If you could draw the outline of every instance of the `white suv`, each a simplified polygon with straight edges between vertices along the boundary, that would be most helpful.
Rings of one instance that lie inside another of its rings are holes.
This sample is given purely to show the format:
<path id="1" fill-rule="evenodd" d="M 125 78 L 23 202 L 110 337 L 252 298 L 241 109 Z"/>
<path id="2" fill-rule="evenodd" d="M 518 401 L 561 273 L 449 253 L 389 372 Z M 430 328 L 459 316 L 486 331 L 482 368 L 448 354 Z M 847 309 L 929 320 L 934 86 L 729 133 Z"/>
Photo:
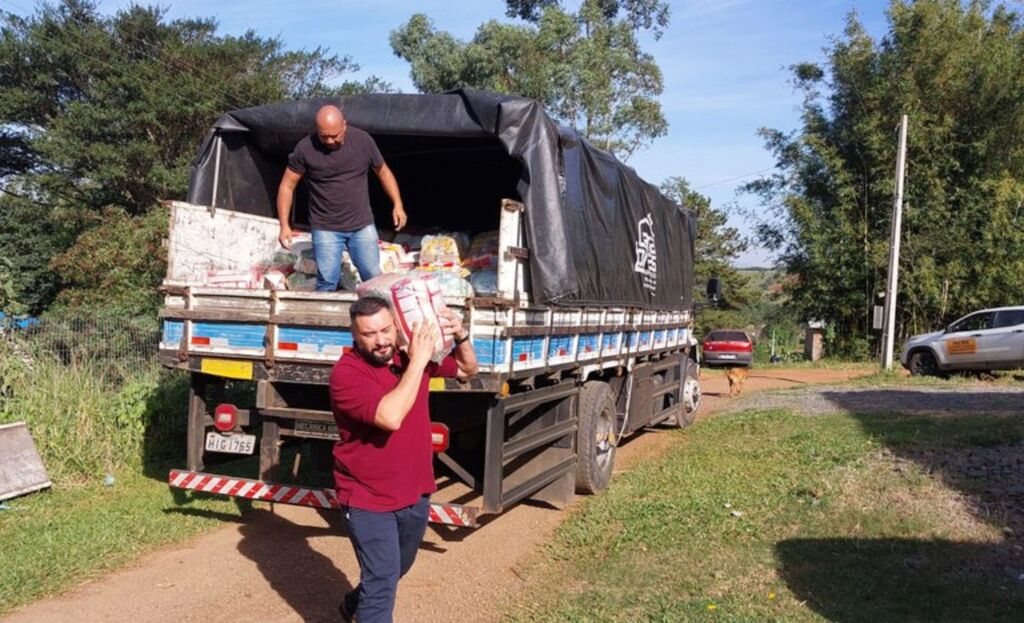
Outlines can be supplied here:
<path id="1" fill-rule="evenodd" d="M 943 331 L 913 336 L 905 344 L 900 356 L 901 364 L 914 375 L 937 375 L 943 372 L 961 370 L 987 370 L 1024 368 L 1024 306 L 981 310 L 968 315 L 952 323 Z"/>

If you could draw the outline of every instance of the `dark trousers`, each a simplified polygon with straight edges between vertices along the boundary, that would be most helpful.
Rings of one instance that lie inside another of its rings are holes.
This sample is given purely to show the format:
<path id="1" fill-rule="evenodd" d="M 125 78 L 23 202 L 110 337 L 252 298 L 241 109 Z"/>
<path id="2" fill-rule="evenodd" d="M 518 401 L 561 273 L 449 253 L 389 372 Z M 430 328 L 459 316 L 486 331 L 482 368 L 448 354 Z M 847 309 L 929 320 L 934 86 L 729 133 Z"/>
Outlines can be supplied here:
<path id="1" fill-rule="evenodd" d="M 346 526 L 357 557 L 361 572 L 359 585 L 345 597 L 348 612 L 354 613 L 358 623 L 391 623 L 398 581 L 412 566 L 427 526 L 429 506 L 429 495 L 424 495 L 414 505 L 391 512 L 378 512 L 350 507 L 343 510 Z"/>

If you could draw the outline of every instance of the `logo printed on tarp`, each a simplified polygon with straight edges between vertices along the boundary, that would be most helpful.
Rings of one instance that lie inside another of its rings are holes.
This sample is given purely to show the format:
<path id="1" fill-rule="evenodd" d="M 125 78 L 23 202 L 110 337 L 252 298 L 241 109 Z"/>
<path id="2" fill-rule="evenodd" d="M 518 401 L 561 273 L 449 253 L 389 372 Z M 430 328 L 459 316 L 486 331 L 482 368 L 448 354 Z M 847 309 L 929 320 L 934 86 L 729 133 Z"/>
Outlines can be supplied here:
<path id="1" fill-rule="evenodd" d="M 643 287 L 653 293 L 656 289 L 657 283 L 657 268 L 653 217 L 649 212 L 646 217 L 638 221 L 638 231 L 636 247 L 636 263 L 633 269 L 643 277 Z"/>

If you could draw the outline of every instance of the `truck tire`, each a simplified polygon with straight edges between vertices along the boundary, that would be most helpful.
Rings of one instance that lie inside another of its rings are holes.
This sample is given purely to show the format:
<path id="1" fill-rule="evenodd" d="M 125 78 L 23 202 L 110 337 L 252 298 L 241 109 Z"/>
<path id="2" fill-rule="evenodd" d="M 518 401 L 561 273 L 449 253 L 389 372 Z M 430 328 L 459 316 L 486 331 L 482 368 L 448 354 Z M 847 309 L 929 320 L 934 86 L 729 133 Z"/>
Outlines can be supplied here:
<path id="1" fill-rule="evenodd" d="M 908 362 L 908 368 L 912 376 L 940 376 L 940 371 L 937 362 L 933 353 L 928 350 L 919 350 L 912 353 Z"/>
<path id="2" fill-rule="evenodd" d="M 579 396 L 579 420 L 577 433 L 576 492 L 583 494 L 592 494 L 607 488 L 613 471 L 617 417 L 617 412 L 611 389 L 608 384 L 600 381 L 589 381 L 582 386 Z"/>
<path id="3" fill-rule="evenodd" d="M 679 428 L 685 428 L 694 422 L 701 398 L 701 391 L 699 381 L 699 366 L 687 359 L 683 364 L 683 372 L 681 376 L 681 398 L 675 418 L 669 421 Z"/>

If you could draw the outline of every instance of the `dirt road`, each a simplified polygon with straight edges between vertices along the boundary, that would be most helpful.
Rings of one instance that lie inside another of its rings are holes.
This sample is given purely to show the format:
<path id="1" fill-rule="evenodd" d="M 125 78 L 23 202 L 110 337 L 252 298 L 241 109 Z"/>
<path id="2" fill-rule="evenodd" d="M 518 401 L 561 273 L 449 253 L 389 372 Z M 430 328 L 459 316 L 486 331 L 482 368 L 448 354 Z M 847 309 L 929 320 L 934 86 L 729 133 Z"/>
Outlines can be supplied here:
<path id="1" fill-rule="evenodd" d="M 201 621 L 205 623 L 245 621 L 339 621 L 336 608 L 343 594 L 358 581 L 358 567 L 347 538 L 341 537 L 336 513 L 324 514 L 308 509 L 278 505 L 271 510 L 256 510 L 246 516 L 243 523 L 231 522 L 214 532 L 185 543 L 147 555 L 132 566 L 86 584 L 63 595 L 23 607 L 1 620 L 5 623 L 73 621 Z M 516 569 L 550 537 L 565 513 L 543 505 L 520 504 L 472 532 L 430 528 L 414 568 L 400 586 L 396 615 L 397 621 L 492 621 L 497 619 L 501 600 L 522 585 Z M 754 369 L 746 382 L 745 392 L 843 381 L 862 373 L 839 370 L 786 370 Z M 638 459 L 655 455 L 683 438 L 666 430 L 655 430 L 637 435 L 619 449 L 615 469 L 622 470 Z M 712 372 L 703 381 L 702 418 L 728 405 L 726 380 L 720 372 Z"/>

